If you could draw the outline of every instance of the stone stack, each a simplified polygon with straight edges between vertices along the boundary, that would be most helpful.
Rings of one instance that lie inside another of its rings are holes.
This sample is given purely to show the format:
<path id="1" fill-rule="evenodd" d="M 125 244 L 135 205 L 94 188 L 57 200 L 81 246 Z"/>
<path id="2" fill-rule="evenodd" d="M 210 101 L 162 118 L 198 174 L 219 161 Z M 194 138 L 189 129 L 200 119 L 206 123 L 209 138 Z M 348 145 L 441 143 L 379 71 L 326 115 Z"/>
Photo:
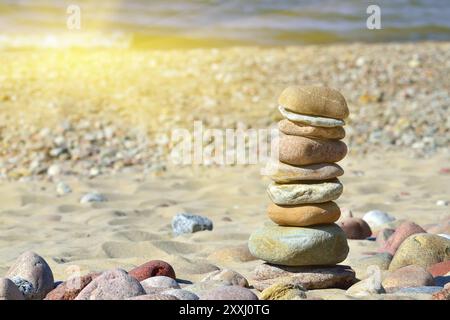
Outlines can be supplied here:
<path id="1" fill-rule="evenodd" d="M 273 181 L 268 188 L 268 193 L 272 202 L 267 209 L 269 218 L 275 223 L 268 223 L 262 228 L 254 232 L 249 239 L 249 249 L 254 256 L 265 261 L 273 266 L 296 267 L 307 267 L 311 272 L 311 266 L 335 266 L 346 258 L 349 250 L 346 235 L 334 222 L 340 218 L 340 209 L 334 201 L 343 193 L 343 187 L 337 177 L 343 175 L 343 169 L 336 163 L 344 158 L 347 152 L 347 146 L 340 140 L 345 137 L 344 120 L 350 114 L 344 97 L 337 91 L 326 87 L 308 87 L 292 86 L 284 90 L 279 98 L 279 110 L 285 119 L 281 120 L 278 125 L 280 133 L 279 144 L 279 159 L 268 164 L 265 172 Z"/>

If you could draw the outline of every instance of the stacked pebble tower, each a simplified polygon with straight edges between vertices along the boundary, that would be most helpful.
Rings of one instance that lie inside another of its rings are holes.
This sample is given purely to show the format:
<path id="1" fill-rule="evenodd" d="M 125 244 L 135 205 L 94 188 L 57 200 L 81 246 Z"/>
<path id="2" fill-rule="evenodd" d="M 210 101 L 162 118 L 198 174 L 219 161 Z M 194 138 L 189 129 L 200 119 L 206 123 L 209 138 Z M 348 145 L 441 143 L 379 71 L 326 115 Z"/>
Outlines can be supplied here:
<path id="1" fill-rule="evenodd" d="M 278 125 L 280 133 L 278 161 L 272 161 L 266 168 L 268 174 L 273 181 L 268 187 L 268 193 L 272 202 L 267 209 L 269 218 L 276 224 L 268 223 L 262 228 L 254 232 L 249 239 L 249 249 L 254 256 L 272 264 L 283 266 L 333 266 L 345 260 L 349 250 L 346 235 L 334 222 L 340 218 L 340 209 L 334 201 L 343 193 L 343 187 L 337 177 L 343 175 L 343 169 L 336 163 L 344 158 L 347 152 L 347 146 L 340 140 L 345 137 L 344 120 L 350 114 L 344 97 L 337 91 L 328 87 L 292 86 L 285 89 L 279 97 L 279 110 L 285 119 L 281 120 Z"/>

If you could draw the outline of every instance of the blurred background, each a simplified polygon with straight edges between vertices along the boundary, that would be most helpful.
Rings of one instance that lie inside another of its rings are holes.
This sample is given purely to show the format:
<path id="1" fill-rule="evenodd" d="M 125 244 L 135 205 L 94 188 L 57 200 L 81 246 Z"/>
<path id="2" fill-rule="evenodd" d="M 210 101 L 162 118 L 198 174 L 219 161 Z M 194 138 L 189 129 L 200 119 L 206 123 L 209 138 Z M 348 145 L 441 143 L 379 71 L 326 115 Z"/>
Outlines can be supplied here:
<path id="1" fill-rule="evenodd" d="M 101 0 L 97 1 L 19 0 L 0 0 L 0 177 L 8 179 L 48 178 L 48 172 L 72 173 L 90 176 L 121 171 L 140 165 L 144 171 L 164 170 L 171 147 L 170 130 L 178 127 L 192 130 L 193 121 L 202 120 L 207 128 L 235 128 L 239 122 L 250 128 L 267 128 L 281 119 L 276 107 L 278 95 L 287 85 L 298 84 L 328 85 L 339 89 L 348 101 L 351 113 L 346 130 L 350 153 L 365 154 L 371 150 L 405 151 L 415 157 L 428 157 L 441 150 L 448 151 L 450 120 L 448 116 L 450 83 L 448 75 L 450 70 L 450 6 L 447 0 L 412 0 L 378 1 L 381 12 L 381 30 L 367 29 L 369 1 L 344 0 L 296 1 L 292 0 L 274 1 L 219 1 Z M 80 11 L 80 29 L 67 27 L 76 12 L 67 9 L 75 5 Z"/>
<path id="2" fill-rule="evenodd" d="M 78 35 L 92 36 L 84 45 L 94 45 L 92 34 L 103 33 L 102 39 L 97 38 L 97 45 L 111 45 L 119 41 L 129 41 L 130 46 L 159 48 L 166 47 L 192 47 L 242 45 L 288 45 L 362 41 L 366 42 L 393 41 L 448 40 L 450 33 L 450 7 L 447 0 L 421 0 L 369 1 L 347 0 L 338 1 L 328 0 L 284 0 L 280 1 L 260 0 L 210 0 L 172 0 L 168 1 L 152 0 L 133 0 L 129 1 L 109 0 L 90 1 L 86 0 L 73 1 L 53 0 L 1 0 L 0 5 L 0 27 L 1 33 L 0 46 L 23 46 L 27 45 L 46 46 L 84 44 L 67 39 L 68 35 L 64 27 L 66 19 L 65 10 L 70 5 L 78 5 L 82 11 L 82 28 Z M 366 23 L 366 9 L 371 4 L 378 4 L 382 10 L 382 29 L 375 32 L 367 32 Z M 34 36 L 45 36 L 40 42 Z"/>

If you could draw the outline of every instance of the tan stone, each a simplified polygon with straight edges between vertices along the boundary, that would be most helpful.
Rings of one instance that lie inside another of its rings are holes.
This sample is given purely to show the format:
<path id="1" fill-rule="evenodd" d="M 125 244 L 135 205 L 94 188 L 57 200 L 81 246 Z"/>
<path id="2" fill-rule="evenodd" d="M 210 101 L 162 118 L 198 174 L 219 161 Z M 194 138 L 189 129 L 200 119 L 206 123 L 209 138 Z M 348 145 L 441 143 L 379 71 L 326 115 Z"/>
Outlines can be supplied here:
<path id="1" fill-rule="evenodd" d="M 339 140 L 345 138 L 345 131 L 343 127 L 317 127 L 311 126 L 296 122 L 291 121 L 287 119 L 282 119 L 278 124 L 278 129 L 283 133 L 289 135 L 303 136 L 308 137 L 326 139 L 335 139 Z"/>
<path id="2" fill-rule="evenodd" d="M 393 258 L 389 267 L 389 271 L 394 271 L 405 266 L 412 265 L 420 266 L 426 269 L 435 264 L 445 261 L 450 260 L 450 240 L 438 235 L 423 233 L 417 233 L 419 234 L 414 234 L 405 239 L 397 250 Z"/>
<path id="3" fill-rule="evenodd" d="M 338 164 L 332 163 L 321 163 L 302 166 L 295 166 L 276 161 L 269 161 L 264 169 L 264 174 L 271 178 L 274 181 L 278 183 L 286 183 L 298 181 L 328 180 L 343 175 L 344 171 Z"/>
<path id="4" fill-rule="evenodd" d="M 273 203 L 270 204 L 267 209 L 268 215 L 271 220 L 279 225 L 286 226 L 296 226 L 300 227 L 328 223 L 332 223 L 338 220 L 340 216 L 340 208 L 333 202 L 327 202 L 325 203 L 309 205 L 285 206 L 280 206 Z"/>
<path id="5" fill-rule="evenodd" d="M 304 165 L 328 162 L 337 162 L 343 159 L 347 152 L 347 145 L 341 141 L 312 139 L 304 137 L 287 135 L 282 135 L 279 140 L 279 161 L 293 165 Z"/>
<path id="6" fill-rule="evenodd" d="M 320 116 L 341 119 L 348 118 L 349 112 L 346 101 L 342 94 L 336 90 L 325 86 L 290 86 L 282 92 L 278 100 L 279 104 L 285 108 L 300 114 Z"/>
<path id="7" fill-rule="evenodd" d="M 263 290 L 260 295 L 260 300 L 293 300 L 304 299 L 306 298 L 305 289 L 301 284 L 289 278 L 282 278 L 281 280 L 275 283 L 269 287 Z"/>

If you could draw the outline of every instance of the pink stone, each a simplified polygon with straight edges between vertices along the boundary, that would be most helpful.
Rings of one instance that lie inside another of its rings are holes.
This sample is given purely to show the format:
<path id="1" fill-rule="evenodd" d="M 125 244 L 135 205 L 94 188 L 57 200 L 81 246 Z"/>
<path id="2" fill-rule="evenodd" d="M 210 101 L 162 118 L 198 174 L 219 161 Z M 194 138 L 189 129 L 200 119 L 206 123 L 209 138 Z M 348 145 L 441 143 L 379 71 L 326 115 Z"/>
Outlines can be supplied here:
<path id="1" fill-rule="evenodd" d="M 438 263 L 431 266 L 426 270 L 431 273 L 434 277 L 443 276 L 450 272 L 450 261 L 445 261 Z"/>
<path id="2" fill-rule="evenodd" d="M 413 222 L 405 221 L 401 225 L 397 227 L 395 231 L 388 239 L 384 245 L 379 251 L 382 252 L 387 252 L 394 255 L 399 247 L 405 239 L 414 234 L 421 233 L 426 233 L 426 231 L 421 227 Z"/>

